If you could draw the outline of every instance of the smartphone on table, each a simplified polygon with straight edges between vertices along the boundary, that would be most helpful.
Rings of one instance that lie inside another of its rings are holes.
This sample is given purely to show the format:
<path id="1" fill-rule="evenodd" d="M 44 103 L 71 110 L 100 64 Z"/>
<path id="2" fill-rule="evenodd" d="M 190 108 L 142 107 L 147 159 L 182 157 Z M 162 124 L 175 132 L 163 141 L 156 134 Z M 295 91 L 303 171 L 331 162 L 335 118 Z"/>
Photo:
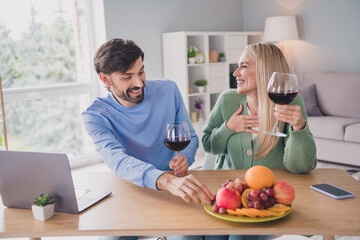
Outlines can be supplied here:
<path id="1" fill-rule="evenodd" d="M 320 184 L 310 185 L 310 188 L 326 195 L 331 197 L 335 199 L 339 199 L 350 198 L 354 196 L 353 193 L 350 192 L 335 186 L 327 183 L 324 183 Z"/>

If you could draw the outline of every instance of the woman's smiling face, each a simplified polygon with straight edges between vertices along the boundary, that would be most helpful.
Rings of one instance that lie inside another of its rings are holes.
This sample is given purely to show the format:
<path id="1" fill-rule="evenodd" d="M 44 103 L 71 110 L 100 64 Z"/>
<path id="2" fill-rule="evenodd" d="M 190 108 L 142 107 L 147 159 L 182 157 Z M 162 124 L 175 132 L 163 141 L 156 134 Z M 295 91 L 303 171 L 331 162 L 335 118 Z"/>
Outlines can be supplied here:
<path id="1" fill-rule="evenodd" d="M 240 93 L 248 95 L 253 94 L 257 94 L 256 73 L 256 63 L 254 59 L 249 56 L 246 52 L 244 52 L 239 59 L 238 66 L 238 67 L 233 74 L 234 77 L 236 77 L 237 85 L 237 93 L 240 94 Z"/>

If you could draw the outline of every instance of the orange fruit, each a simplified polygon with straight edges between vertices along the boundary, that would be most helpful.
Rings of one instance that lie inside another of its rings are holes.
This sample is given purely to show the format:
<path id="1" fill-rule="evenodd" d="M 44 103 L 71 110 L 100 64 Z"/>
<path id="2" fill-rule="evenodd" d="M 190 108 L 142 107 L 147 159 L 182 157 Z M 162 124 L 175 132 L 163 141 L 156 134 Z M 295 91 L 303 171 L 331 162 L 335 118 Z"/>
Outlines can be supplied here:
<path id="1" fill-rule="evenodd" d="M 238 215 L 236 211 L 235 210 L 227 209 L 226 208 L 226 212 L 229 214 L 234 215 Z"/>
<path id="2" fill-rule="evenodd" d="M 273 174 L 272 170 L 264 166 L 253 166 L 246 171 L 245 176 L 245 181 L 249 188 L 260 190 L 264 188 L 265 187 L 270 187 L 274 185 L 275 179 L 274 172 Z"/>
<path id="3" fill-rule="evenodd" d="M 263 217 L 267 217 L 272 216 L 268 213 L 264 212 L 261 210 L 260 210 L 253 208 L 249 208 L 249 210 L 250 210 L 255 214 L 257 215 L 255 216 Z"/>
<path id="4" fill-rule="evenodd" d="M 242 204 L 244 208 L 248 208 L 247 204 L 248 202 L 247 198 L 246 200 L 246 195 L 252 191 L 252 190 L 254 190 L 249 188 L 245 190 L 242 195 Z"/>
<path id="5" fill-rule="evenodd" d="M 272 216 L 283 216 L 281 215 L 285 214 L 286 211 L 274 211 L 267 209 L 262 209 L 262 211 L 271 215 Z"/>
<path id="6" fill-rule="evenodd" d="M 269 210 L 276 211 L 288 211 L 292 208 L 291 207 L 281 204 L 276 204 L 271 207 L 267 209 Z"/>
<path id="7" fill-rule="evenodd" d="M 245 212 L 243 210 L 246 208 L 239 208 L 241 209 L 238 208 L 234 210 L 236 211 L 236 213 L 240 216 L 244 216 L 245 214 Z"/>
<path id="8" fill-rule="evenodd" d="M 254 209 L 249 208 L 245 209 L 247 208 L 242 208 L 241 211 L 239 211 L 237 210 L 238 213 L 245 215 L 249 217 L 255 217 L 258 215 L 253 211 L 252 210 Z"/>

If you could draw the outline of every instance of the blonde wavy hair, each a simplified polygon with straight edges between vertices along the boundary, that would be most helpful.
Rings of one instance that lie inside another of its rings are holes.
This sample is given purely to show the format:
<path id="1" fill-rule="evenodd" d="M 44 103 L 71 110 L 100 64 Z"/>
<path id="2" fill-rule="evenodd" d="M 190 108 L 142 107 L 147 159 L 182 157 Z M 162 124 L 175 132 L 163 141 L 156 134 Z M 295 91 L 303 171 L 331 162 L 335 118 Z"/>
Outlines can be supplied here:
<path id="1" fill-rule="evenodd" d="M 267 86 L 270 78 L 274 72 L 291 73 L 287 62 L 283 54 L 279 48 L 273 44 L 267 43 L 259 43 L 250 45 L 245 48 L 245 52 L 256 61 L 256 77 L 258 101 L 259 128 L 258 135 L 259 138 L 258 143 L 259 148 L 254 157 L 265 158 L 276 145 L 279 139 L 279 137 L 272 136 L 264 133 L 264 131 L 271 131 L 275 123 L 274 112 L 275 103 L 271 102 L 267 95 Z M 283 130 L 284 126 L 284 122 L 280 122 L 279 129 Z"/>

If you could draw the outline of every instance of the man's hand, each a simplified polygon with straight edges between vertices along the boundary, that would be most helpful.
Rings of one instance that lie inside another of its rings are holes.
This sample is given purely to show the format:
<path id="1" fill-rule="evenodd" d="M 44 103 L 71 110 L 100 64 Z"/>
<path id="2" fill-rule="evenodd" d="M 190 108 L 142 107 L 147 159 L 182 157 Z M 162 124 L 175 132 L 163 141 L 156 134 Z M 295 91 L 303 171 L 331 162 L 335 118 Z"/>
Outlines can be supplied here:
<path id="1" fill-rule="evenodd" d="M 242 132 L 259 133 L 256 131 L 251 129 L 251 127 L 259 127 L 259 123 L 258 116 L 256 115 L 240 115 L 243 109 L 243 105 L 240 105 L 240 106 L 236 112 L 232 115 L 226 124 L 226 127 L 231 130 L 238 133 Z"/>
<path id="2" fill-rule="evenodd" d="M 276 119 L 290 124 L 292 125 L 294 130 L 300 130 L 304 128 L 305 124 L 305 120 L 303 116 L 301 111 L 301 107 L 298 105 L 275 105 L 275 110 L 274 114 Z"/>
<path id="3" fill-rule="evenodd" d="M 173 195 L 181 197 L 185 202 L 190 203 L 194 201 L 199 204 L 204 202 L 211 205 L 214 198 L 213 194 L 210 191 L 204 184 L 193 175 L 191 174 L 184 177 L 177 177 L 168 173 L 163 173 L 157 180 L 157 188 L 161 190 L 166 190 L 173 194 Z"/>
<path id="4" fill-rule="evenodd" d="M 169 165 L 170 169 L 173 169 L 174 171 L 174 175 L 177 176 L 185 176 L 187 172 L 188 168 L 188 162 L 185 156 L 181 154 L 179 154 L 179 160 L 177 155 L 170 161 Z"/>

